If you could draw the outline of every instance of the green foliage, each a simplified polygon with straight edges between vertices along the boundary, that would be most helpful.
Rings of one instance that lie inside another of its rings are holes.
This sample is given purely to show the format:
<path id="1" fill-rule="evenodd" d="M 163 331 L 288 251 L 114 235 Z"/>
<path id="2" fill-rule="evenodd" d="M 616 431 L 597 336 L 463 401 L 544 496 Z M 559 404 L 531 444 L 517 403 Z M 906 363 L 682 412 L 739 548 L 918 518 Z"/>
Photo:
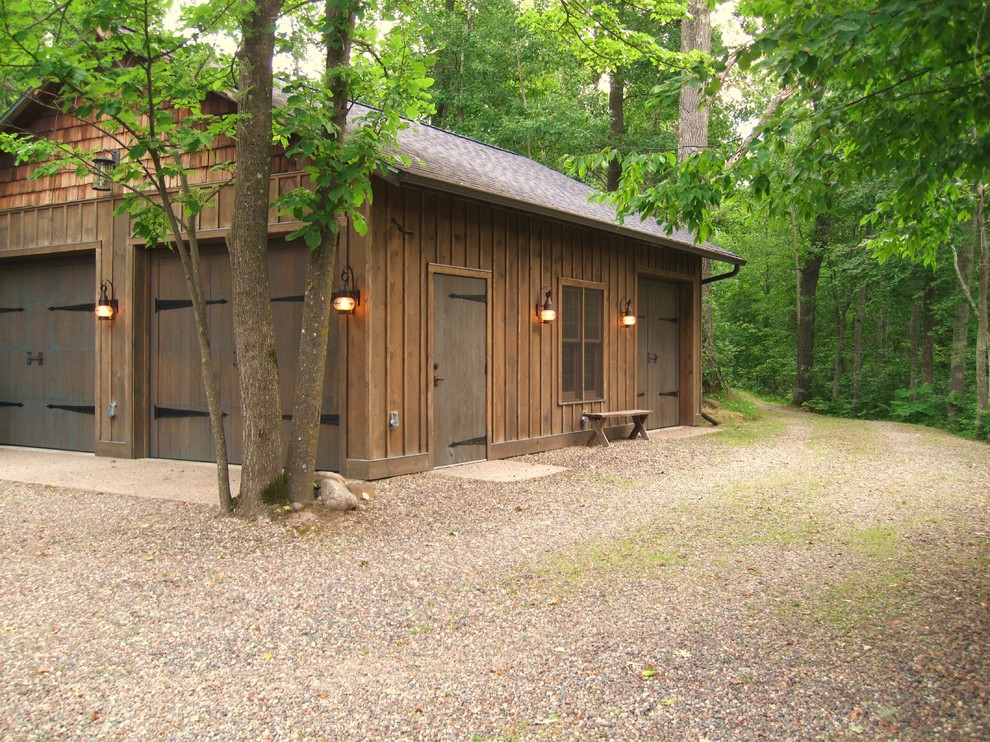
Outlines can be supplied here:
<path id="1" fill-rule="evenodd" d="M 432 58 L 410 51 L 422 30 L 406 18 L 384 33 L 371 23 L 354 28 L 354 44 L 367 53 L 353 54 L 346 65 L 324 71 L 319 79 L 300 77 L 286 81 L 282 88 L 287 100 L 276 114 L 274 137 L 289 157 L 299 157 L 312 185 L 280 196 L 276 207 L 306 224 L 287 238 L 302 237 L 310 248 L 320 247 L 326 234 L 336 234 L 339 217 L 347 217 L 361 235 L 367 228 L 362 208 L 372 197 L 370 175 L 377 170 L 384 171 L 399 158 L 395 151 L 397 133 L 408 125 L 407 119 L 416 119 L 433 110 L 428 91 L 434 80 L 427 75 Z M 304 6 L 296 16 L 302 38 L 320 39 L 327 30 L 325 16 L 315 8 Z M 341 137 L 335 114 L 338 104 L 350 107 L 349 101 L 337 101 L 338 90 L 346 90 L 345 96 L 372 104 L 362 115 L 351 116 L 347 137 Z"/>
<path id="2" fill-rule="evenodd" d="M 164 24 L 168 2 L 145 0 L 116 2 L 6 2 L 0 68 L 23 93 L 44 88 L 54 96 L 53 106 L 91 124 L 119 147 L 120 162 L 110 175 L 124 190 L 118 213 L 129 213 L 134 223 L 134 232 L 152 244 L 174 237 L 168 211 L 163 210 L 161 196 L 168 190 L 176 213 L 191 219 L 215 196 L 215 190 L 201 185 L 174 189 L 189 173 L 188 156 L 208 147 L 219 137 L 232 135 L 237 117 L 206 114 L 201 105 L 212 95 L 224 95 L 231 87 L 229 66 L 201 36 L 217 27 L 171 29 Z M 35 136 L 29 131 L 14 131 L 0 137 L 0 149 L 14 154 L 17 162 L 33 162 L 32 178 L 48 177 L 67 169 L 84 176 L 93 170 L 93 153 L 69 142 Z M 201 13 L 204 23 L 216 17 Z"/>

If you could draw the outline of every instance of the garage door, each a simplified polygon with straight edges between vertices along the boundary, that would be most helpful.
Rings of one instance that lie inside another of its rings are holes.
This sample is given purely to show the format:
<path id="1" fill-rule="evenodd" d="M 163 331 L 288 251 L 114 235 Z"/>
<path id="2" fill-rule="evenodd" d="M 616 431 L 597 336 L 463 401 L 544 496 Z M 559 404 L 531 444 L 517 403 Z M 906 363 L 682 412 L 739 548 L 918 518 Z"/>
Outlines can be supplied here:
<path id="1" fill-rule="evenodd" d="M 155 457 L 213 461 L 215 457 L 207 403 L 203 386 L 193 312 L 179 259 L 168 253 L 157 254 L 152 267 L 151 345 L 152 349 L 152 406 L 151 455 Z M 242 418 L 239 401 L 237 356 L 234 347 L 230 293 L 230 265 L 226 252 L 218 251 L 202 255 L 202 272 L 211 332 L 211 349 L 218 372 L 229 459 L 233 464 L 241 461 Z M 288 440 L 306 268 L 306 248 L 278 246 L 271 249 L 270 266 L 273 317 L 280 374 L 284 440 Z M 323 470 L 338 470 L 339 392 L 335 374 L 337 366 L 337 332 L 331 330 L 317 466 Z"/>
<path id="2" fill-rule="evenodd" d="M 0 443 L 93 452 L 95 435 L 95 329 L 97 321 L 93 313 L 95 301 L 95 265 L 93 257 L 0 264 L 0 433 Z"/>

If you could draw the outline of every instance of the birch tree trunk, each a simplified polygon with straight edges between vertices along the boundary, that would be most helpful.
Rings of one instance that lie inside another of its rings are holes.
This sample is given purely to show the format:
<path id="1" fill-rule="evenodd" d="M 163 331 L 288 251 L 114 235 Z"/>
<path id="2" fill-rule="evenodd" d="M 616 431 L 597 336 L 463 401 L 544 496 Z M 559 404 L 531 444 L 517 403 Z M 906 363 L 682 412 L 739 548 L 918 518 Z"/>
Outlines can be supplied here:
<path id="1" fill-rule="evenodd" d="M 709 142 L 709 106 L 704 104 L 703 88 L 684 85 L 680 91 L 678 125 L 678 162 L 706 148 Z M 711 20 L 708 0 L 690 0 L 688 4 L 689 17 L 681 21 L 681 52 L 701 51 L 707 54 L 711 54 Z M 709 371 L 707 375 L 710 379 L 719 378 L 720 374 L 710 373 L 719 367 L 714 342 L 714 326 L 709 284 L 703 284 L 702 291 L 703 368 Z M 711 277 L 711 259 L 702 258 L 702 279 Z"/>
<path id="2" fill-rule="evenodd" d="M 966 379 L 970 316 L 971 307 L 967 295 L 971 278 L 974 254 L 973 242 L 966 239 L 954 256 L 960 287 L 959 297 L 955 304 L 953 320 L 953 334 L 951 343 L 947 411 L 947 418 L 951 425 L 957 425 L 961 409 L 960 402 L 966 390 Z"/>
<path id="3" fill-rule="evenodd" d="M 617 149 L 621 147 L 624 130 L 624 100 L 625 88 L 623 72 L 619 69 L 612 73 L 610 81 L 608 104 L 611 122 L 610 127 L 609 143 L 612 148 Z M 614 158 L 609 163 L 608 168 L 606 190 L 612 192 L 617 190 L 622 172 L 621 162 Z"/>

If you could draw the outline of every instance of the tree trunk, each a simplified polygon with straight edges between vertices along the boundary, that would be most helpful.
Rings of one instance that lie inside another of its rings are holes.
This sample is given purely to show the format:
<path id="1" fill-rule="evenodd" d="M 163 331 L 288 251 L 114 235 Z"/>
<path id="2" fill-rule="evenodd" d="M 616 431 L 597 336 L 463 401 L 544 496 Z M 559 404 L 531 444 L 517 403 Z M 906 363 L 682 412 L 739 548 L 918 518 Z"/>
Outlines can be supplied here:
<path id="1" fill-rule="evenodd" d="M 678 162 L 708 147 L 709 140 L 709 107 L 703 104 L 703 88 L 684 85 L 680 89 L 678 127 Z M 689 17 L 681 21 L 681 51 L 685 53 L 693 51 L 711 52 L 711 12 L 707 0 L 690 0 L 688 7 Z M 719 366 L 714 341 L 714 327 L 710 287 L 707 283 L 702 286 L 703 370 L 703 375 L 713 379 L 721 377 L 715 371 Z M 711 277 L 711 261 L 707 258 L 702 258 L 702 277 Z"/>
<path id="2" fill-rule="evenodd" d="M 230 514 L 232 503 L 229 478 L 229 466 L 217 372 L 212 358 L 209 325 L 202 280 L 200 255 L 194 217 L 188 220 L 180 219 L 175 213 L 176 209 L 170 197 L 167 183 L 163 176 L 156 181 L 155 185 L 172 232 L 174 249 L 179 256 L 193 309 L 200 357 L 201 371 L 207 402 L 215 451 L 217 471 L 218 503 L 222 514 Z M 162 165 L 157 152 L 151 152 L 155 172 L 162 173 Z M 188 192 L 189 187 L 184 175 L 180 175 L 181 191 Z"/>
<path id="3" fill-rule="evenodd" d="M 319 438 L 331 310 L 330 295 L 332 287 L 339 235 L 335 233 L 327 237 L 319 247 L 309 253 L 307 264 L 307 287 L 305 293 L 297 370 L 297 380 L 293 402 L 291 431 L 285 467 L 287 496 L 293 502 L 307 503 L 313 500 L 313 486 Z"/>
<path id="4" fill-rule="evenodd" d="M 960 283 L 960 292 L 954 308 L 952 341 L 951 345 L 947 411 L 947 417 L 950 425 L 957 426 L 961 407 L 960 403 L 965 392 L 969 333 L 970 305 L 967 295 L 971 278 L 974 253 L 974 247 L 972 241 L 966 240 L 961 246 L 962 250 L 955 254 L 957 272 Z"/>
<path id="5" fill-rule="evenodd" d="M 934 384 L 934 319 L 933 308 L 935 297 L 935 289 L 932 276 L 929 272 L 927 279 L 927 285 L 924 291 L 922 305 L 921 368 L 921 384 L 926 385 Z"/>
<path id="6" fill-rule="evenodd" d="M 837 326 L 836 331 L 837 335 L 836 350 L 834 359 L 832 387 L 832 397 L 833 401 L 838 400 L 840 395 L 840 388 L 842 365 L 846 327 L 846 317 L 848 309 L 848 304 L 837 307 Z"/>
<path id="7" fill-rule="evenodd" d="M 625 90 L 624 75 L 622 70 L 617 70 L 612 73 L 610 81 L 608 104 L 611 122 L 610 129 L 609 143 L 610 147 L 617 150 L 621 147 L 624 131 L 624 98 Z M 609 160 L 606 187 L 607 192 L 613 192 L 618 189 L 622 171 L 621 162 L 616 158 Z"/>
<path id="8" fill-rule="evenodd" d="M 248 515 L 262 506 L 262 495 L 280 477 L 282 449 L 280 387 L 271 307 L 268 265 L 268 246 L 269 194 L 272 152 L 272 65 L 275 25 L 282 4 L 281 0 L 257 0 L 242 24 L 242 42 L 237 54 L 239 99 L 237 128 L 238 158 L 234 190 L 232 224 L 228 238 L 232 275 L 232 302 L 235 343 L 238 355 L 239 385 L 243 424 L 243 457 L 238 511 Z"/>
<path id="9" fill-rule="evenodd" d="M 702 106 L 704 93 L 701 87 L 684 86 L 680 89 L 678 128 L 678 162 L 708 146 L 709 134 L 709 109 L 707 105 Z M 690 17 L 681 21 L 681 52 L 686 53 L 692 51 L 701 51 L 707 54 L 711 53 L 711 27 L 710 10 L 707 0 L 690 0 L 688 7 Z"/>
<path id="10" fill-rule="evenodd" d="M 800 266 L 799 299 L 797 316 L 798 322 L 798 338 L 795 391 L 792 400 L 793 405 L 801 405 L 808 401 L 812 391 L 815 348 L 815 335 L 817 292 L 820 271 L 831 231 L 831 218 L 820 215 L 816 218 L 809 252 L 804 258 Z"/>
<path id="11" fill-rule="evenodd" d="M 990 357 L 990 330 L 988 312 L 988 280 L 990 280 L 990 259 L 985 212 L 985 191 L 981 185 L 978 192 L 979 199 L 976 221 L 980 250 L 980 257 L 978 271 L 978 323 L 976 377 L 978 406 L 976 420 L 978 433 L 985 434 L 984 427 L 990 413 Z"/>
<path id="12" fill-rule="evenodd" d="M 853 372 L 853 410 L 859 410 L 862 395 L 863 339 L 863 328 L 865 321 L 865 313 L 867 294 L 866 286 L 861 286 L 857 296 L 857 312 L 854 327 Z"/>
<path id="13" fill-rule="evenodd" d="M 914 287 L 910 320 L 908 331 L 909 347 L 909 379 L 908 386 L 912 393 L 919 386 L 920 368 L 921 326 L 922 304 L 922 297 L 915 282 Z"/>
<path id="14" fill-rule="evenodd" d="M 328 219 L 321 231 L 321 245 L 310 253 L 307 265 L 307 288 L 305 294 L 291 432 L 285 468 L 287 493 L 291 501 L 304 503 L 312 500 L 325 374 L 331 308 L 330 297 L 339 238 L 338 225 L 334 219 Z M 324 40 L 326 52 L 326 83 L 332 94 L 334 123 L 338 144 L 344 141 L 349 92 L 348 78 L 344 70 L 349 64 L 356 9 L 355 3 L 337 4 L 327 1 Z"/>

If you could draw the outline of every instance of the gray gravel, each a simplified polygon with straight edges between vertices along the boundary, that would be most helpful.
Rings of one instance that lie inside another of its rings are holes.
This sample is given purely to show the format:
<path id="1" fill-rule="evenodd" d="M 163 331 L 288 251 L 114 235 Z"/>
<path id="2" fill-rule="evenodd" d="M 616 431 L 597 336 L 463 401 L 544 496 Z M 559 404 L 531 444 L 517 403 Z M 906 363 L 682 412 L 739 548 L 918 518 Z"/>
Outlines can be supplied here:
<path id="1" fill-rule="evenodd" d="M 608 449 L 574 448 L 528 457 L 527 461 L 570 467 L 568 472 L 527 482 L 481 482 L 424 474 L 382 482 L 367 510 L 300 524 L 298 518 L 246 523 L 201 506 L 0 481 L 0 732 L 6 739 L 479 739 L 990 739 L 990 447 L 916 427 L 832 420 L 775 409 L 763 420 L 705 437 L 620 442 Z"/>

